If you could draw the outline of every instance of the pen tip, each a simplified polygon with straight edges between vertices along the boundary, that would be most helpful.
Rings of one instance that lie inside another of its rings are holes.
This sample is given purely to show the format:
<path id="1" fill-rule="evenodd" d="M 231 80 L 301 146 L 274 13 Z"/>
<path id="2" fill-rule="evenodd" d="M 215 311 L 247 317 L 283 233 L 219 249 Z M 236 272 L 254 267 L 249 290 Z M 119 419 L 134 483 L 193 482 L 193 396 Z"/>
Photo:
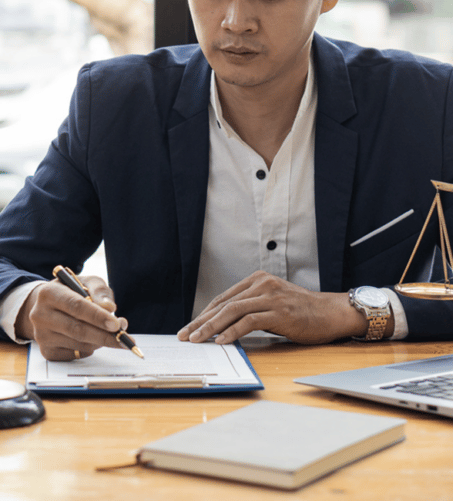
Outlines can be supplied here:
<path id="1" fill-rule="evenodd" d="M 144 359 L 144 356 L 141 350 L 136 346 L 134 346 L 131 351 L 136 355 L 141 358 Z"/>

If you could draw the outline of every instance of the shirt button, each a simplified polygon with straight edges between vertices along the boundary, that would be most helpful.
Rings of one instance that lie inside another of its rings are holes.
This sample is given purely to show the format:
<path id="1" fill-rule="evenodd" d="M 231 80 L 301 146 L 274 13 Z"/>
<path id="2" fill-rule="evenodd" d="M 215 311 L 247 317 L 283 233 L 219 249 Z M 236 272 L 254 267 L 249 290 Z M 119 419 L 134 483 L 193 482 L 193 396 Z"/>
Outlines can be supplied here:
<path id="1" fill-rule="evenodd" d="M 265 179 L 266 175 L 266 172 L 263 170 L 261 169 L 256 172 L 256 177 L 260 180 L 261 180 Z"/>
<path id="2" fill-rule="evenodd" d="M 274 241 L 272 240 L 267 243 L 267 248 L 268 250 L 272 250 L 276 249 L 277 245 L 278 244 Z"/>

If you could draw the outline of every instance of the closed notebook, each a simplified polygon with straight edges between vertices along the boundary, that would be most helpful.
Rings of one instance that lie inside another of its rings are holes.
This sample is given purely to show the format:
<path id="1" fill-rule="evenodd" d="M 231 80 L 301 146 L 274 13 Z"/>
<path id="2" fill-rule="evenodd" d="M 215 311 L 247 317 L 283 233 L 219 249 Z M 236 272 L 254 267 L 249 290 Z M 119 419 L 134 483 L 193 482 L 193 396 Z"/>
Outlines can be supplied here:
<path id="1" fill-rule="evenodd" d="M 150 443 L 143 447 L 137 454 L 137 462 L 149 467 L 180 471 L 288 489 L 295 489 L 345 465 L 403 440 L 406 420 L 266 401 L 261 401 Z"/>

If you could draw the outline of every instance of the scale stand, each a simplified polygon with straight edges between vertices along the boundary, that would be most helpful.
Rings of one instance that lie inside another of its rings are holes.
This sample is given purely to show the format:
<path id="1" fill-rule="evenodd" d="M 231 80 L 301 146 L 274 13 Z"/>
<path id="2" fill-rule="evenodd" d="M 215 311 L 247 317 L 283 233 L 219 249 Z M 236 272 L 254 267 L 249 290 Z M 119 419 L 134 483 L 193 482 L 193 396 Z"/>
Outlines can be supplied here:
<path id="1" fill-rule="evenodd" d="M 440 191 L 453 192 L 453 184 L 446 183 L 432 180 L 431 181 L 436 189 L 436 195 L 415 246 L 411 256 L 402 276 L 399 283 L 395 287 L 395 291 L 406 296 L 423 299 L 440 300 L 449 300 L 453 299 L 453 287 L 448 276 L 448 264 L 453 267 L 453 258 L 440 196 Z M 403 284 L 403 281 L 416 253 L 432 215 L 437 206 L 440 231 L 440 237 L 444 278 L 444 283 L 411 283 Z M 448 254 L 448 263 L 447 262 L 447 252 Z"/>

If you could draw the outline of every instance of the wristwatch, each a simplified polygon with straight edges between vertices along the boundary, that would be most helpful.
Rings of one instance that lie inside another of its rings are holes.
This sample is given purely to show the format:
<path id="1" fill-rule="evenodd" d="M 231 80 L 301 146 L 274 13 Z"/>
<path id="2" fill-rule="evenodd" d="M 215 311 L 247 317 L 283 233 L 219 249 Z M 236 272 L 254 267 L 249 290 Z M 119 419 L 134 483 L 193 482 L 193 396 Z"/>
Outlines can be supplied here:
<path id="1" fill-rule="evenodd" d="M 364 314 L 368 322 L 368 330 L 365 336 L 356 338 L 365 341 L 377 341 L 382 339 L 384 334 L 388 318 L 390 317 L 390 306 L 388 296 L 379 288 L 368 286 L 362 286 L 357 288 L 349 290 L 349 300 L 351 305 Z"/>

